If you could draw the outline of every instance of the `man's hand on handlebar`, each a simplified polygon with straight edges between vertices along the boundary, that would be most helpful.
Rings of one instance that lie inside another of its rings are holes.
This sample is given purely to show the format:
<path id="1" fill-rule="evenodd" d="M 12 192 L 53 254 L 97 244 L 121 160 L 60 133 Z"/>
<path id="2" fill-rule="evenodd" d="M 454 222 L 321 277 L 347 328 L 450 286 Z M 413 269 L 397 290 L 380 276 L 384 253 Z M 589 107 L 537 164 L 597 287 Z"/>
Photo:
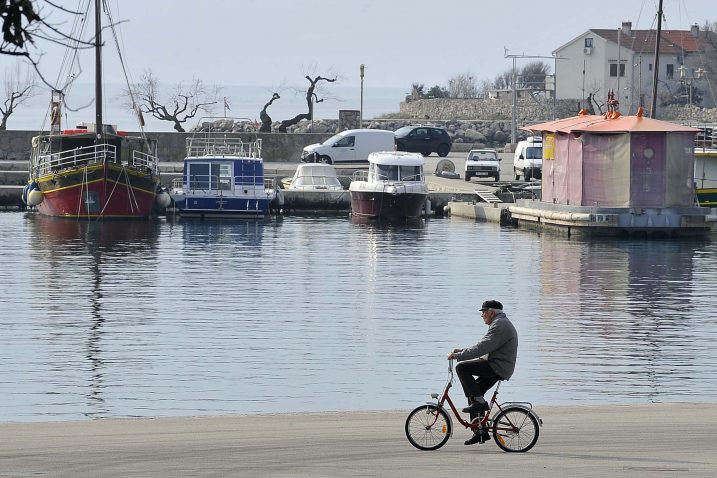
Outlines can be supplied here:
<path id="1" fill-rule="evenodd" d="M 455 359 L 455 358 L 454 354 L 459 353 L 463 351 L 463 349 L 457 348 L 455 348 L 455 349 L 447 354 L 448 361 L 449 360 Z"/>

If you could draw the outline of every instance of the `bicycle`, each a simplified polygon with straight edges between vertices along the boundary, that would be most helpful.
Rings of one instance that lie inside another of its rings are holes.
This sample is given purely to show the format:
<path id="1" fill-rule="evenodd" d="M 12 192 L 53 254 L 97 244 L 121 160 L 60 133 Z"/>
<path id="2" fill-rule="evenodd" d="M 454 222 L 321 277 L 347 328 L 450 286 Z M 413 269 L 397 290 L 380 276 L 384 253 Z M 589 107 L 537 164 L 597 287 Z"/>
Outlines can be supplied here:
<path id="1" fill-rule="evenodd" d="M 449 359 L 448 373 L 449 378 L 442 394 L 432 393 L 430 398 L 437 400 L 418 407 L 409 413 L 405 425 L 406 436 L 411 444 L 420 450 L 435 450 L 441 448 L 452 435 L 453 425 L 450 415 L 444 406 L 446 402 L 461 425 L 474 431 L 480 427 L 487 427 L 498 447 L 507 452 L 526 452 L 534 446 L 538 439 L 542 421 L 532 408 L 532 404 L 528 402 L 497 402 L 498 393 L 502 380 L 498 382 L 489 404 L 489 408 L 485 415 L 468 422 L 461 417 L 449 395 L 449 391 L 453 384 L 454 377 L 453 368 L 453 359 Z M 490 417 L 494 407 L 498 408 L 495 415 Z"/>

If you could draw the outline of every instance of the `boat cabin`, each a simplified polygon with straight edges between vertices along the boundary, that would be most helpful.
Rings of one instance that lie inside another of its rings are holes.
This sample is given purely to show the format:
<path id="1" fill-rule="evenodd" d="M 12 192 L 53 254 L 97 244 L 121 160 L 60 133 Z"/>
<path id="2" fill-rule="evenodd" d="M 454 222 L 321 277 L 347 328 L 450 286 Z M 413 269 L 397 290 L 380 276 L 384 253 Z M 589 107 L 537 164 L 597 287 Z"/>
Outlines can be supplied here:
<path id="1" fill-rule="evenodd" d="M 396 151 L 392 152 L 381 152 L 371 153 L 368 158 L 369 162 L 369 167 L 367 178 L 368 182 L 423 182 L 424 178 L 423 167 L 425 163 L 423 158 L 420 154 Z"/>

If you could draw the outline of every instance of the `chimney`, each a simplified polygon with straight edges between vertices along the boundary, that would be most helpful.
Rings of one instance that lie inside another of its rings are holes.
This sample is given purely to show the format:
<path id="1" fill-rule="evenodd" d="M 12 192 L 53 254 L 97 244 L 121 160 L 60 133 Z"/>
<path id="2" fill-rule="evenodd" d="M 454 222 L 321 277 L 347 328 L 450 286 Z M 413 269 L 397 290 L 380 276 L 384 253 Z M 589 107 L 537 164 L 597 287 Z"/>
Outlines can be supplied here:
<path id="1" fill-rule="evenodd" d="M 622 22 L 622 34 L 629 36 L 632 36 L 632 32 L 631 28 L 632 26 L 632 22 L 630 21 L 626 21 Z"/>
<path id="2" fill-rule="evenodd" d="M 691 33 L 695 38 L 699 38 L 699 25 L 695 23 L 691 27 Z"/>

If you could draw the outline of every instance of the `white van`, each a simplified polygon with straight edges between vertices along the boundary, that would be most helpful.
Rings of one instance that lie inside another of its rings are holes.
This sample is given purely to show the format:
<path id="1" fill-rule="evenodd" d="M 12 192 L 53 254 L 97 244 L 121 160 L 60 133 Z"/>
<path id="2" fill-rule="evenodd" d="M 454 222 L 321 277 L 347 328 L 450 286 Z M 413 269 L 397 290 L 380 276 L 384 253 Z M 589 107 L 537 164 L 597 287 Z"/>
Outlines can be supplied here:
<path id="1" fill-rule="evenodd" d="M 395 137 L 393 131 L 374 129 L 357 129 L 343 131 L 333 136 L 322 143 L 311 144 L 303 148 L 301 162 L 319 162 L 331 164 L 349 162 L 367 162 L 369 153 L 380 151 L 393 151 L 395 147 Z"/>
<path id="2" fill-rule="evenodd" d="M 540 179 L 542 176 L 542 169 L 543 145 L 541 136 L 532 136 L 523 141 L 519 141 L 516 148 L 514 156 L 514 174 L 517 181 L 522 174 L 525 181 L 529 181 L 533 178 Z"/>

